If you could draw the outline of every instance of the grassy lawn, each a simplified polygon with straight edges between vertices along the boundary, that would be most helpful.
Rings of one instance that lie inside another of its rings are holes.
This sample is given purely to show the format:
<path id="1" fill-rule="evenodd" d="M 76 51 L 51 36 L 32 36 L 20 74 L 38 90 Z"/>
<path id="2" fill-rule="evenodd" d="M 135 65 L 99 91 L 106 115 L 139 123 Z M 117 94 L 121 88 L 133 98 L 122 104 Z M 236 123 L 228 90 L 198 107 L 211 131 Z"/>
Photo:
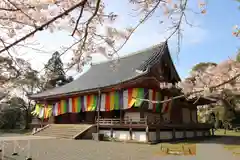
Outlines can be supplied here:
<path id="1" fill-rule="evenodd" d="M 158 150 L 157 154 L 165 155 L 169 154 L 173 153 L 171 154 L 175 154 L 192 155 L 196 155 L 196 143 L 178 142 L 180 143 L 163 143 L 156 145 L 159 149 L 160 146 L 161 150 L 160 153 Z"/>
<path id="2" fill-rule="evenodd" d="M 224 134 L 224 130 L 222 129 L 223 130 L 218 130 L 214 133 L 216 134 L 214 135 L 221 136 L 231 137 L 235 139 L 235 138 L 239 138 L 237 139 L 236 140 L 236 144 L 224 144 L 224 148 L 233 152 L 233 154 L 238 155 L 240 156 L 240 132 L 230 131 L 227 130 L 226 134 Z"/>
<path id="3" fill-rule="evenodd" d="M 215 143 L 213 142 L 216 141 L 216 144 L 221 144 L 225 147 L 224 148 L 233 152 L 233 154 L 238 155 L 240 156 L 240 132 L 231 131 L 227 131 L 225 135 L 224 132 L 224 130 L 217 130 L 215 133 L 216 137 L 217 135 L 216 139 L 211 139 L 211 143 Z M 160 147 L 159 146 L 163 149 L 163 153 L 167 152 L 166 151 L 166 149 L 172 150 L 178 152 L 184 152 L 184 155 L 189 155 L 189 149 L 191 153 L 191 155 L 195 155 L 196 153 L 196 145 L 197 143 L 201 143 L 201 140 L 184 140 L 186 141 L 182 141 L 171 143 L 162 143 L 156 146 Z M 237 143 L 225 143 L 225 141 L 232 141 Z M 223 139 L 220 138 L 223 137 Z M 239 141 L 238 139 L 239 136 Z"/>
<path id="4" fill-rule="evenodd" d="M 226 134 L 224 134 L 224 130 L 222 129 L 218 129 L 220 130 L 215 131 L 215 135 L 220 136 L 239 136 L 240 138 L 240 132 L 237 132 L 229 130 L 226 131 Z"/>
<path id="5" fill-rule="evenodd" d="M 239 156 L 240 156 L 240 145 L 224 145 L 224 148 L 230 151 L 232 151 L 233 154 Z"/>

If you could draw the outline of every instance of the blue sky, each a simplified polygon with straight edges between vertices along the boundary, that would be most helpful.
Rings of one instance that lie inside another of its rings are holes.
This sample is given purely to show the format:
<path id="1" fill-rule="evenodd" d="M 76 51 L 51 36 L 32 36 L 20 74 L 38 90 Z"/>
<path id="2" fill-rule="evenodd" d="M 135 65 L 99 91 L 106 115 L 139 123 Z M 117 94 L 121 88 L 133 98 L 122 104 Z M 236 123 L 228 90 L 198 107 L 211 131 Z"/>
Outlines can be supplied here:
<path id="1" fill-rule="evenodd" d="M 239 40 L 231 35 L 234 24 L 240 24 L 239 19 L 240 10 L 238 10 L 238 4 L 233 0 L 221 0 L 221 3 L 218 0 L 208 1 L 207 8 L 207 14 L 203 15 L 194 14 L 189 12 L 187 16 L 188 20 L 198 27 L 191 27 L 184 24 L 184 31 L 180 54 L 176 52 L 176 41 L 174 38 L 169 42 L 169 46 L 173 60 L 180 75 L 183 78 L 187 76 L 192 66 L 200 62 L 220 62 L 229 58 L 234 58 L 239 47 Z M 128 42 L 119 53 L 120 56 L 125 55 L 130 53 L 162 42 L 167 35 L 164 31 L 170 25 L 167 23 L 159 24 L 159 21 L 164 20 L 160 15 L 161 15 L 159 10 L 149 21 L 144 24 L 136 31 Z M 118 1 L 106 0 L 106 7 L 107 11 L 114 11 L 119 15 L 118 19 L 114 25 L 119 28 L 130 26 L 134 26 L 137 24 L 139 17 L 133 16 L 132 6 L 131 6 L 125 1 Z M 62 45 L 67 46 L 72 43 L 72 38 L 70 37 L 70 33 L 62 32 L 57 32 L 53 34 L 49 34 L 48 32 L 40 32 L 35 37 L 44 47 L 45 50 L 53 51 L 58 50 Z M 50 54 L 34 53 L 32 51 L 27 54 L 23 55 L 27 58 L 32 61 L 33 66 L 37 69 L 41 68 L 50 56 Z M 196 0 L 192 1 L 190 0 L 189 8 L 198 11 Z M 93 61 L 96 62 L 106 60 L 103 56 L 97 55 L 93 55 Z M 67 53 L 63 58 L 63 62 L 66 62 L 72 57 Z M 71 74 L 75 73 L 73 70 Z"/>
<path id="2" fill-rule="evenodd" d="M 233 37 L 231 33 L 234 25 L 239 24 L 239 20 L 240 10 L 238 10 L 238 4 L 233 0 L 223 0 L 220 2 L 215 0 L 208 2 L 207 14 L 205 16 L 201 17 L 202 21 L 202 28 L 207 32 L 206 36 L 201 42 L 196 45 L 186 45 L 188 46 L 183 45 L 181 52 L 179 56 L 179 64 L 177 63 L 176 65 L 180 74 L 184 77 L 187 73 L 186 71 L 190 69 L 193 65 L 199 62 L 204 62 L 209 61 L 216 62 L 220 62 L 229 58 L 234 58 L 236 54 L 237 49 L 240 47 L 239 43 L 239 39 Z"/>

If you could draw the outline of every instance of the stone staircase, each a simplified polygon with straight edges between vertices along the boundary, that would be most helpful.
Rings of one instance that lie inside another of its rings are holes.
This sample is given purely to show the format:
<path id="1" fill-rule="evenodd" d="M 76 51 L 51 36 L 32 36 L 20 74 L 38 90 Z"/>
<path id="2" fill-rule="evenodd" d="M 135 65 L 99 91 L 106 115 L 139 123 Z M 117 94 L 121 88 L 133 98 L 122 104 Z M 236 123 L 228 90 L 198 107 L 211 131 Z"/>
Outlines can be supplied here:
<path id="1" fill-rule="evenodd" d="M 81 124 L 48 124 L 50 125 L 46 126 L 39 131 L 38 131 L 32 134 L 38 136 L 44 136 L 60 138 L 71 139 L 76 139 L 85 133 L 95 125 Z"/>

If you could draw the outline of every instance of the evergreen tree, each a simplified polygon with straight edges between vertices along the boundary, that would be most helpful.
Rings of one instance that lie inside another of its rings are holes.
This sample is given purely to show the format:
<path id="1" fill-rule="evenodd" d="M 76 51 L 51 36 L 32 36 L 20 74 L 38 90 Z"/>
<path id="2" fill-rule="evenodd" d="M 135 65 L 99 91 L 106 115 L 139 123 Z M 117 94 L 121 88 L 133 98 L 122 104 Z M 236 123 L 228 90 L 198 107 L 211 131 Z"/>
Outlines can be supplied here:
<path id="1" fill-rule="evenodd" d="M 192 68 L 192 71 L 204 72 L 206 69 L 207 68 L 210 66 L 216 66 L 217 64 L 213 62 L 201 62 L 197 64 Z"/>
<path id="2" fill-rule="evenodd" d="M 44 87 L 44 89 L 48 89 L 53 88 L 59 86 L 61 86 L 72 81 L 73 81 L 73 77 L 66 77 L 63 67 L 63 62 L 61 61 L 59 52 L 55 52 L 49 60 L 46 66 L 44 67 L 46 68 L 45 73 L 46 83 Z"/>

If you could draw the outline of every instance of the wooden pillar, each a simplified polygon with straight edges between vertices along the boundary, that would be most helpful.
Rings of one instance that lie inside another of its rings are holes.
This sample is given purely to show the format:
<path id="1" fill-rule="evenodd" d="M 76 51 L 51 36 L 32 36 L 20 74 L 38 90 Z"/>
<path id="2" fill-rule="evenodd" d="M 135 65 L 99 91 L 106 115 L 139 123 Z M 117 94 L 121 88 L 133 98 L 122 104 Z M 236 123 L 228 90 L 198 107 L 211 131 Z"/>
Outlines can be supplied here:
<path id="1" fill-rule="evenodd" d="M 196 107 L 195 117 L 196 115 L 196 123 L 198 123 L 198 118 L 197 111 L 198 111 Z"/>
<path id="2" fill-rule="evenodd" d="M 161 141 L 161 129 L 159 129 L 159 141 Z"/>
<path id="3" fill-rule="evenodd" d="M 113 128 L 111 126 L 110 133 L 110 137 L 113 138 Z"/>
<path id="4" fill-rule="evenodd" d="M 214 128 L 211 128 L 212 134 L 213 137 L 214 135 Z"/>
<path id="5" fill-rule="evenodd" d="M 187 138 L 186 132 L 185 128 L 183 132 L 183 137 L 184 139 Z"/>
<path id="6" fill-rule="evenodd" d="M 160 128 L 158 126 L 156 129 L 156 140 L 157 142 L 160 141 Z"/>
<path id="7" fill-rule="evenodd" d="M 55 118 L 56 117 L 53 116 L 49 117 L 48 122 L 50 124 L 56 123 L 55 122 Z"/>
<path id="8" fill-rule="evenodd" d="M 197 132 L 195 128 L 194 131 L 194 137 L 197 137 Z"/>
<path id="9" fill-rule="evenodd" d="M 99 124 L 100 114 L 101 100 L 101 92 L 99 88 L 98 94 L 98 98 L 97 107 L 98 105 L 97 109 L 98 107 L 97 116 L 97 132 L 99 135 Z"/>
<path id="10" fill-rule="evenodd" d="M 122 124 L 122 109 L 120 107 L 120 124 Z"/>
<path id="11" fill-rule="evenodd" d="M 147 124 L 146 129 L 146 142 L 149 142 L 149 128 Z"/>
<path id="12" fill-rule="evenodd" d="M 124 107 L 123 104 L 124 106 L 123 101 L 124 97 L 123 96 L 123 90 L 120 90 L 121 94 L 119 94 L 123 97 L 119 98 L 123 100 L 120 102 L 120 124 L 122 124 L 122 123 L 123 117 L 122 119 L 123 116 L 122 111 Z"/>
<path id="13" fill-rule="evenodd" d="M 192 109 L 189 109 L 190 113 L 190 122 L 193 123 L 192 114 Z"/>
<path id="14" fill-rule="evenodd" d="M 129 130 L 130 140 L 134 139 L 132 137 L 132 119 L 130 119 Z"/>
<path id="15" fill-rule="evenodd" d="M 175 140 L 176 138 L 176 132 L 175 128 L 173 128 L 172 133 L 172 139 Z"/>

